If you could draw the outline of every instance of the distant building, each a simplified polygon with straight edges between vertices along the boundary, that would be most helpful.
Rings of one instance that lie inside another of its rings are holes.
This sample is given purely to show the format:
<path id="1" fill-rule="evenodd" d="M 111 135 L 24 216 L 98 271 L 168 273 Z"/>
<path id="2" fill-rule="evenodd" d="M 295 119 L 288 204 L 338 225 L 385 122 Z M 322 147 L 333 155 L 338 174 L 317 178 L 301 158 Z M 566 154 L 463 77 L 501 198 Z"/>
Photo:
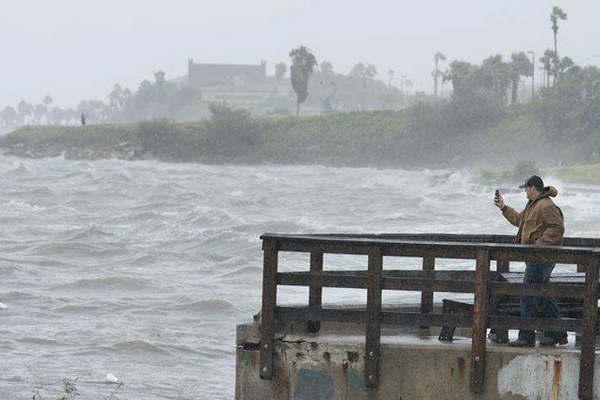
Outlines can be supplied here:
<path id="1" fill-rule="evenodd" d="M 267 76 L 266 65 L 264 61 L 257 65 L 194 63 L 193 59 L 188 59 L 188 68 L 187 84 L 201 92 L 203 101 L 207 102 L 224 101 L 233 105 L 246 106 L 258 105 L 275 96 L 287 96 L 291 88 L 289 82 L 278 82 L 274 76 Z"/>
<path id="2" fill-rule="evenodd" d="M 188 81 L 189 85 L 195 88 L 200 88 L 208 86 L 214 86 L 229 85 L 238 87 L 241 86 L 250 86 L 258 84 L 263 84 L 267 81 L 266 68 L 266 62 L 263 61 L 258 65 L 218 64 L 194 63 L 193 59 L 189 59 L 188 64 Z"/>

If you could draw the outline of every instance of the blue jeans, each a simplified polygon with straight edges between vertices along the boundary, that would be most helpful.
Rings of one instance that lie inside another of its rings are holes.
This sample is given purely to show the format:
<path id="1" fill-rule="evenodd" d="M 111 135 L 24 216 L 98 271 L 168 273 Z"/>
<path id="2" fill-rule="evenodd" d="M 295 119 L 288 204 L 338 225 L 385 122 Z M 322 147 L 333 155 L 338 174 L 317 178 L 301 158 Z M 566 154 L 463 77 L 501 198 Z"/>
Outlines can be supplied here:
<path id="1" fill-rule="evenodd" d="M 522 296 L 520 302 L 520 310 L 522 318 L 534 318 L 538 317 L 545 318 L 559 318 L 560 314 L 558 304 L 554 298 L 534 296 Z M 527 262 L 523 284 L 534 283 L 548 283 L 555 264 L 550 262 L 535 262 L 537 263 Z M 521 330 L 518 337 L 531 343 L 535 343 L 535 331 L 531 330 Z M 557 338 L 566 334 L 563 332 L 544 332 L 544 336 Z"/>

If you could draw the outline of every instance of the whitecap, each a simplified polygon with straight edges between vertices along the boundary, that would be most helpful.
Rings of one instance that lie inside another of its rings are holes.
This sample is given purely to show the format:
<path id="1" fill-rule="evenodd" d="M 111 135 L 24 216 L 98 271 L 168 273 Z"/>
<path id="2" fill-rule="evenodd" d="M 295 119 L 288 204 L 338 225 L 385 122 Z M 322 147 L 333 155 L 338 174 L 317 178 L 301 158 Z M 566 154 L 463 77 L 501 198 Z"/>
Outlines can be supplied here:
<path id="1" fill-rule="evenodd" d="M 114 375 L 111 373 L 107 373 L 104 380 L 107 383 L 115 383 L 115 384 L 120 382 L 119 378 L 118 378 Z"/>

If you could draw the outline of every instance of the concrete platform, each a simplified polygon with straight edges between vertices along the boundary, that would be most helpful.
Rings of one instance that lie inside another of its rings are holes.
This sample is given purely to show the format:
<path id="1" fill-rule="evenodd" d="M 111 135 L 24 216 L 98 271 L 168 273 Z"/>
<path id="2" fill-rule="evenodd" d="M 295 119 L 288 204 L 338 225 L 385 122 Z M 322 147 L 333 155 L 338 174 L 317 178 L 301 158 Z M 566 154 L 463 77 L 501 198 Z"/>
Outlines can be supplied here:
<path id="1" fill-rule="evenodd" d="M 275 377 L 272 381 L 259 379 L 259 339 L 257 323 L 238 325 L 237 335 L 236 400 L 278 399 L 307 400 L 332 399 L 348 400 L 361 399 L 400 400 L 433 399 L 437 400 L 502 399 L 560 400 L 577 399 L 580 350 L 574 346 L 575 336 L 570 334 L 569 345 L 553 348 L 513 348 L 488 342 L 486 357 L 485 394 L 477 396 L 469 391 L 471 342 L 468 330 L 457 331 L 454 342 L 450 343 L 437 341 L 438 330 L 385 327 L 382 333 L 379 388 L 367 389 L 364 385 L 364 328 L 355 324 L 323 324 L 320 334 L 309 334 L 304 329 L 305 323 L 295 323 L 281 328 L 275 348 Z M 594 399 L 600 399 L 600 361 L 596 358 Z M 511 331 L 511 336 L 515 338 L 516 332 Z"/>

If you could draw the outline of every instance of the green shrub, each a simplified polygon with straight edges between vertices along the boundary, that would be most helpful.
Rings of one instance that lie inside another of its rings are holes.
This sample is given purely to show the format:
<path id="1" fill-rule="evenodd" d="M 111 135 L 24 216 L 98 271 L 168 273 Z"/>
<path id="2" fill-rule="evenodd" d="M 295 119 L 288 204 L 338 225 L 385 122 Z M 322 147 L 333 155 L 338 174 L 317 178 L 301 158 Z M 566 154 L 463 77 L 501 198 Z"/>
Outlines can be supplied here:
<path id="1" fill-rule="evenodd" d="M 248 111 L 243 109 L 232 109 L 225 103 L 213 103 L 208 107 L 212 115 L 207 122 L 208 141 L 210 146 L 221 155 L 227 155 L 231 156 L 240 155 L 248 152 L 250 148 L 254 147 L 262 143 L 264 139 L 262 130 L 259 129 L 259 125 L 255 119 L 253 119 Z"/>
<path id="2" fill-rule="evenodd" d="M 174 121 L 166 119 L 161 119 L 159 120 L 145 121 L 138 123 L 137 130 L 137 136 L 143 151 L 154 154 L 164 153 L 166 148 L 172 146 L 176 139 L 179 132 L 179 128 Z"/>

